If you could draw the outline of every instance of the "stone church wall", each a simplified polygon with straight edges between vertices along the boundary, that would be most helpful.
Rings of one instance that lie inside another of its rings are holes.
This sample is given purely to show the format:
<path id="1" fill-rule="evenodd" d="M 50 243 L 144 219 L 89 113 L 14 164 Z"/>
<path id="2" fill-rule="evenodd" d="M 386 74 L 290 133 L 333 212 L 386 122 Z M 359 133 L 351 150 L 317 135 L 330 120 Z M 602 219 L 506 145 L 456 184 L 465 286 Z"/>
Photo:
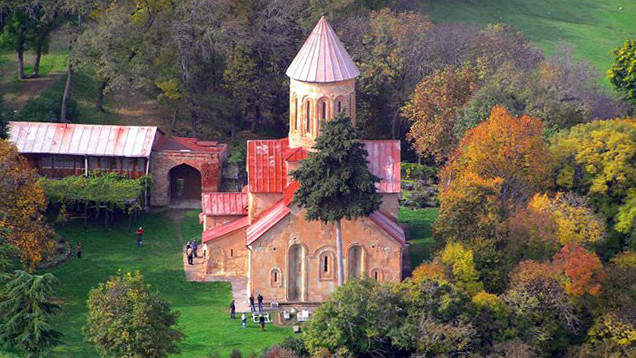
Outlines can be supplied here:
<path id="1" fill-rule="evenodd" d="M 231 233 L 224 237 L 206 243 L 208 249 L 207 254 L 206 274 L 224 276 L 247 276 L 249 252 L 245 246 L 245 228 L 243 228 Z"/>
<path id="2" fill-rule="evenodd" d="M 304 220 L 304 211 L 293 209 L 291 214 L 251 245 L 252 257 L 250 280 L 250 290 L 256 295 L 261 292 L 267 302 L 275 301 L 282 302 L 298 301 L 311 302 L 323 302 L 329 297 L 337 285 L 336 261 L 335 225 L 324 224 L 320 222 L 308 222 Z M 363 275 L 375 277 L 376 273 L 380 281 L 400 282 L 401 278 L 401 264 L 402 246 L 386 234 L 372 222 L 366 219 L 357 221 L 346 221 L 342 222 L 345 278 L 349 275 L 349 249 L 356 244 L 361 248 L 361 270 Z M 290 248 L 294 245 L 300 245 L 304 257 L 301 261 L 300 278 L 289 273 L 296 271 L 290 268 Z M 299 288 L 298 298 L 290 297 L 291 280 L 297 280 Z M 324 255 L 329 255 L 330 273 L 324 274 Z M 278 277 L 278 281 L 273 280 L 275 271 Z"/>

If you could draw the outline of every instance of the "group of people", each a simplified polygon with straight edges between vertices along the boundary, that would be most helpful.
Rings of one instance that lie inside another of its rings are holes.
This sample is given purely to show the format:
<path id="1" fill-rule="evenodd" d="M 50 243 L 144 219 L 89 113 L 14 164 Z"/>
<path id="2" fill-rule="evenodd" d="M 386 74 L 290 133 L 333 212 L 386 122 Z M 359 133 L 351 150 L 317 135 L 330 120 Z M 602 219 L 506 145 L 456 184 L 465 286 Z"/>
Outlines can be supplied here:
<path id="1" fill-rule="evenodd" d="M 232 300 L 230 306 L 230 318 L 235 320 L 236 316 L 236 309 L 235 300 Z M 263 296 L 259 293 L 256 299 L 258 304 L 259 313 L 263 313 Z M 255 306 L 255 299 L 252 293 L 249 298 L 251 312 L 253 313 L 256 311 Z M 242 328 L 247 328 L 247 316 L 244 311 L 241 315 Z M 265 317 L 261 314 L 259 318 L 259 323 L 261 328 L 261 332 L 265 330 Z"/>
<path id="2" fill-rule="evenodd" d="M 187 260 L 189 265 L 193 265 L 193 259 L 198 256 L 197 250 L 198 248 L 198 243 L 195 239 L 195 241 L 187 242 L 186 246 L 186 250 Z"/>

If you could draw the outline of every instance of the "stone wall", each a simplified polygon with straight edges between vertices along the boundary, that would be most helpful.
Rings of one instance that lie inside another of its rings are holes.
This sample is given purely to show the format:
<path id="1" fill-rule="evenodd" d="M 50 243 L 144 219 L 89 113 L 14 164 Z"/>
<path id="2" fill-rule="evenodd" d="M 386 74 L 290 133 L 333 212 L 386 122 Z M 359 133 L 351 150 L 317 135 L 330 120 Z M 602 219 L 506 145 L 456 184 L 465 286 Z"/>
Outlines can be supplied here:
<path id="1" fill-rule="evenodd" d="M 150 163 L 150 174 L 153 179 L 153 186 L 151 192 L 151 205 L 156 206 L 166 206 L 170 204 L 170 182 L 169 173 L 171 169 L 179 165 L 184 164 L 188 165 L 198 170 L 201 175 L 201 189 L 202 193 L 219 191 L 221 179 L 221 169 L 226 154 L 225 152 L 207 153 L 160 150 L 152 152 Z"/>
<path id="2" fill-rule="evenodd" d="M 335 253 L 336 255 L 335 226 L 321 223 L 304 221 L 304 210 L 294 209 L 289 215 L 250 246 L 251 250 L 251 263 L 248 289 L 255 295 L 261 293 L 267 301 L 289 302 L 289 293 L 287 288 L 290 281 L 290 268 L 289 249 L 296 244 L 301 246 L 303 253 L 300 298 L 293 301 L 316 302 L 323 302 L 329 297 L 337 284 Z M 342 221 L 345 279 L 348 274 L 348 251 L 353 246 L 358 244 L 362 251 L 361 269 L 364 275 L 374 277 L 378 271 L 378 279 L 382 281 L 399 282 L 401 278 L 402 246 L 368 219 L 355 221 Z M 324 275 L 321 271 L 324 267 L 321 258 L 323 254 L 332 254 L 330 262 L 331 275 Z M 274 283 L 273 276 L 275 271 L 281 280 Z"/>
<path id="3" fill-rule="evenodd" d="M 246 276 L 248 271 L 248 265 L 249 253 L 245 245 L 245 227 L 218 239 L 212 240 L 206 243 L 207 247 L 206 260 L 206 274 L 224 276 Z"/>

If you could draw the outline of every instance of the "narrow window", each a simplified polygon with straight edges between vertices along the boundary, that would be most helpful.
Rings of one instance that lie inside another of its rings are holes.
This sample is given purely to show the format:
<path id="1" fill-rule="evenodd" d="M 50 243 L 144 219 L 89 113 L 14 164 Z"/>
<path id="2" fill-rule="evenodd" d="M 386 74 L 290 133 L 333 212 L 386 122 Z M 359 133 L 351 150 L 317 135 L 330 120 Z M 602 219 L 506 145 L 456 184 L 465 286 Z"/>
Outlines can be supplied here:
<path id="1" fill-rule="evenodd" d="M 323 120 L 326 119 L 326 102 L 322 102 L 322 118 Z"/>
<path id="2" fill-rule="evenodd" d="M 310 116 L 310 104 L 308 101 L 306 104 L 306 131 L 307 133 L 311 133 Z"/>
<path id="3" fill-rule="evenodd" d="M 231 249 L 230 254 L 231 257 L 233 257 L 233 249 Z"/>
<path id="4" fill-rule="evenodd" d="M 329 272 L 329 266 L 328 257 L 326 254 L 324 257 L 324 272 L 327 273 Z"/>
<path id="5" fill-rule="evenodd" d="M 297 130 L 298 130 L 299 125 L 298 120 L 298 101 L 296 97 L 294 97 L 294 129 Z"/>
<path id="6" fill-rule="evenodd" d="M 278 272 L 274 271 L 274 276 L 273 278 L 275 283 L 279 282 L 278 281 Z"/>
<path id="7" fill-rule="evenodd" d="M 337 105 L 337 110 L 339 114 L 342 110 L 342 104 L 340 100 L 338 100 Z"/>
<path id="8" fill-rule="evenodd" d="M 377 282 L 379 280 L 379 276 L 377 271 L 375 271 L 374 274 L 374 278 Z"/>

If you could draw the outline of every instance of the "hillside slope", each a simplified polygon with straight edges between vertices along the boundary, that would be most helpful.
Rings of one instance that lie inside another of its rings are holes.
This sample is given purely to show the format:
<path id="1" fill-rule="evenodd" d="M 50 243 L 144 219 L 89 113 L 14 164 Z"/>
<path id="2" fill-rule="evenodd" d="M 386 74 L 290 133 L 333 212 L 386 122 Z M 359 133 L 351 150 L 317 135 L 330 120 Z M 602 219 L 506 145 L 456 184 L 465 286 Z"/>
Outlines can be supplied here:
<path id="1" fill-rule="evenodd" d="M 431 0 L 421 10 L 435 22 L 461 22 L 481 26 L 491 23 L 503 23 L 513 25 L 550 54 L 555 45 L 565 41 L 572 45 L 578 58 L 587 60 L 597 68 L 603 77 L 611 64 L 613 49 L 624 42 L 627 37 L 636 37 L 636 1 L 632 0 Z"/>

